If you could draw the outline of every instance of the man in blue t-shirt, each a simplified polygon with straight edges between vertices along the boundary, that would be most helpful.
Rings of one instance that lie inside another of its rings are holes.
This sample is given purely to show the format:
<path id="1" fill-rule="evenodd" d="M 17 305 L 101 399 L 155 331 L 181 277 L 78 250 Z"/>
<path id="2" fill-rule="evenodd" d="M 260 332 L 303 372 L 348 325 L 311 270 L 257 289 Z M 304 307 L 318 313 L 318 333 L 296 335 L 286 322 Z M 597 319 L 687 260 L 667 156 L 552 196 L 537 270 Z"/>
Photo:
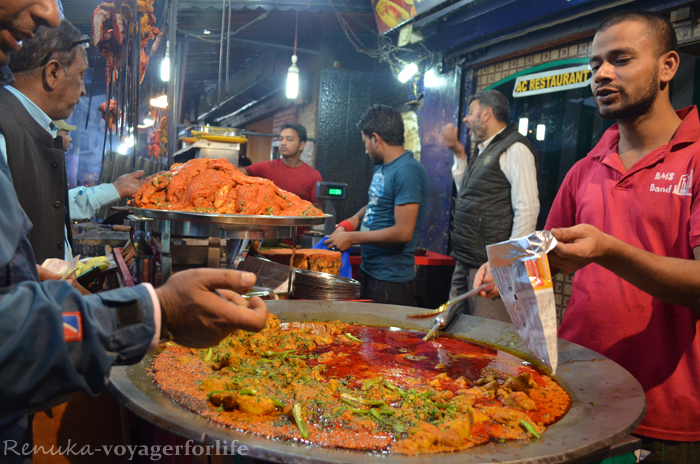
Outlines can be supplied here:
<path id="1" fill-rule="evenodd" d="M 368 109 L 356 126 L 360 131 L 368 154 L 375 164 L 374 173 L 369 192 L 369 203 L 349 219 L 342 221 L 334 232 L 326 241 L 326 246 L 344 251 L 354 244 L 361 244 L 362 264 L 357 277 L 362 286 L 362 299 L 370 299 L 377 303 L 413 305 L 415 290 L 414 253 L 418 239 L 418 234 L 428 205 L 430 185 L 427 173 L 421 164 L 413 158 L 413 154 L 403 148 L 404 138 L 404 128 L 401 114 L 387 105 L 374 105 Z"/>

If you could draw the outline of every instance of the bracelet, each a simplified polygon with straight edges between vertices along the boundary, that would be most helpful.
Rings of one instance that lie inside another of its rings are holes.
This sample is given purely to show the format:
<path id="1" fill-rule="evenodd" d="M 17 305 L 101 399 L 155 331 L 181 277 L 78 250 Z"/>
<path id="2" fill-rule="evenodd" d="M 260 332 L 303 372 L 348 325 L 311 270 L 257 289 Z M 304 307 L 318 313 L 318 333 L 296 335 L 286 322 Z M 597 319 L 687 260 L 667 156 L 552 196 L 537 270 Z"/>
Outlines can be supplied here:
<path id="1" fill-rule="evenodd" d="M 354 228 L 352 224 L 349 220 L 344 220 L 340 222 L 337 227 L 344 227 L 344 229 L 348 232 L 350 232 L 354 230 Z"/>

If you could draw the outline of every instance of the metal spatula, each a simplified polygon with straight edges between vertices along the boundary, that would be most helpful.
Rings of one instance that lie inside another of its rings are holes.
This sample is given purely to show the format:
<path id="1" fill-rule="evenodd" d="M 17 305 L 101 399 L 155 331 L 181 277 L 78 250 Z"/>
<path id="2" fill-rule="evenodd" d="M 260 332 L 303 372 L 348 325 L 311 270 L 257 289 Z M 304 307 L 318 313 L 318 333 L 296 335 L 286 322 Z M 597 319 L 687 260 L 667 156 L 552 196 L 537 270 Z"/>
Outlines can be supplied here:
<path id="1" fill-rule="evenodd" d="M 438 330 L 443 329 L 443 330 L 453 321 L 457 314 L 459 306 L 455 305 L 455 303 L 476 295 L 483 290 L 490 290 L 494 283 L 487 283 L 489 284 L 484 284 L 454 299 L 449 301 L 440 307 L 439 310 L 443 306 L 447 307 L 452 306 L 445 314 L 439 314 L 436 318 L 433 326 L 428 334 L 422 339 L 425 341 L 429 340 L 435 335 Z"/>
<path id="2" fill-rule="evenodd" d="M 437 315 L 443 312 L 450 306 L 461 301 L 479 293 L 482 290 L 490 289 L 493 283 L 482 284 L 482 285 L 456 297 L 453 299 L 444 303 L 437 308 L 433 310 L 407 315 L 407 318 L 425 318 Z"/>

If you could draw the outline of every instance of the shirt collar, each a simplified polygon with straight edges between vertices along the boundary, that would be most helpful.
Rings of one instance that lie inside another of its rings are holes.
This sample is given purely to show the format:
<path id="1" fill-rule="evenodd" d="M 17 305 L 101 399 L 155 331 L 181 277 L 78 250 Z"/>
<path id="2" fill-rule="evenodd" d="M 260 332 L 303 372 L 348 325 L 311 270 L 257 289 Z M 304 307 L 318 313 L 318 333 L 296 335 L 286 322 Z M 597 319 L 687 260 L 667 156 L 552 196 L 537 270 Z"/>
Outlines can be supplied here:
<path id="1" fill-rule="evenodd" d="M 667 146 L 668 150 L 662 150 L 664 156 L 677 150 L 688 144 L 692 144 L 700 140 L 700 121 L 697 108 L 695 105 L 676 111 L 676 113 L 682 121 L 671 140 Z M 588 155 L 593 158 L 605 158 L 611 155 L 617 155 L 617 148 L 620 138 L 619 127 L 617 122 L 605 132 L 597 145 Z"/>
<path id="2" fill-rule="evenodd" d="M 483 152 L 489 145 L 497 135 L 504 131 L 507 127 L 508 126 L 506 126 L 502 128 L 502 129 L 486 140 L 477 144 L 477 146 L 479 150 L 479 152 Z"/>
<path id="3" fill-rule="evenodd" d="M 12 86 L 6 86 L 5 88 L 11 92 L 23 105 L 29 113 L 41 127 L 46 129 L 51 134 L 52 138 L 56 138 L 59 129 L 52 121 L 50 117 L 45 114 L 38 106 L 21 92 Z"/>

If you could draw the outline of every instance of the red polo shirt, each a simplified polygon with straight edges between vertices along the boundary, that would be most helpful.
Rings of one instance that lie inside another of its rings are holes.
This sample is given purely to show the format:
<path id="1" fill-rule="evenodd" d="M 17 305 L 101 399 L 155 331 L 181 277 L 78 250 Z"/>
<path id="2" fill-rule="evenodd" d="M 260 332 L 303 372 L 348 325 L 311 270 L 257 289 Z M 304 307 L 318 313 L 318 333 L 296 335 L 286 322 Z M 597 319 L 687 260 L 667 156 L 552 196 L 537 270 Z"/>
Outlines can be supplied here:
<path id="1" fill-rule="evenodd" d="M 286 166 L 281 159 L 255 163 L 245 168 L 249 176 L 261 177 L 270 180 L 280 188 L 295 194 L 305 200 L 313 202 L 318 201 L 315 195 L 315 186 L 317 182 L 322 182 L 322 177 L 319 171 L 303 162 L 299 167 L 294 168 Z"/>
<path id="2" fill-rule="evenodd" d="M 681 441 L 700 441 L 700 311 L 663 303 L 595 263 L 575 272 L 572 295 L 559 331 L 559 336 L 603 354 L 626 368 L 644 386 L 648 411 L 636 433 L 658 439 Z M 683 121 L 669 144 L 652 151 L 626 171 L 617 153 L 619 130 L 617 124 L 607 130 L 595 148 L 568 173 L 551 209 L 545 229 L 588 223 L 629 244 L 663 256 L 693 259 L 693 248 L 700 245 L 700 202 L 697 198 L 700 187 L 700 123 L 696 106 L 676 112 Z"/>

